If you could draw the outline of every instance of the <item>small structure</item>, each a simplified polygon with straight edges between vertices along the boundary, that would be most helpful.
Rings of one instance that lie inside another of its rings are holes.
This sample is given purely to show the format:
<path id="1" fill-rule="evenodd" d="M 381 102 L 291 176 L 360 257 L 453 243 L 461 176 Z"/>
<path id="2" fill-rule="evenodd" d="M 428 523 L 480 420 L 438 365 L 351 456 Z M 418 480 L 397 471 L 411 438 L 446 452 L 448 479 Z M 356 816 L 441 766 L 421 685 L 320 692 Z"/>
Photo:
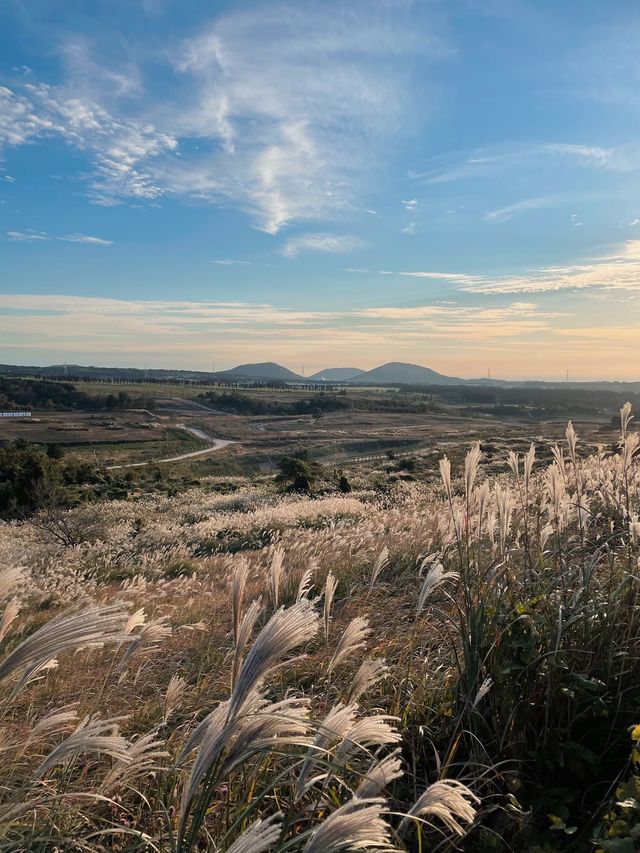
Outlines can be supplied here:
<path id="1" fill-rule="evenodd" d="M 8 412 L 0 412 L 0 418 L 30 418 L 32 414 L 31 411 L 12 411 Z"/>

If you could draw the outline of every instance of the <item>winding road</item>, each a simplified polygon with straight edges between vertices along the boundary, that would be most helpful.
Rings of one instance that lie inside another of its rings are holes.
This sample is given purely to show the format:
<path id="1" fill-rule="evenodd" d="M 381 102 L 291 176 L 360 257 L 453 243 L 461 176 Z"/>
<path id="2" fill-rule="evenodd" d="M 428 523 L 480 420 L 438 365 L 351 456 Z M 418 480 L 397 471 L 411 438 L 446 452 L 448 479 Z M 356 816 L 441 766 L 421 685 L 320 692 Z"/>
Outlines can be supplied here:
<path id="1" fill-rule="evenodd" d="M 206 455 L 229 445 L 237 443 L 231 440 L 217 439 L 209 435 L 201 429 L 196 427 L 191 427 L 184 424 L 176 424 L 176 427 L 191 434 L 200 439 L 209 442 L 209 446 L 201 449 L 166 458 L 152 459 L 140 462 L 128 463 L 106 466 L 106 470 L 112 470 L 139 467 L 155 464 L 177 462 Z"/>

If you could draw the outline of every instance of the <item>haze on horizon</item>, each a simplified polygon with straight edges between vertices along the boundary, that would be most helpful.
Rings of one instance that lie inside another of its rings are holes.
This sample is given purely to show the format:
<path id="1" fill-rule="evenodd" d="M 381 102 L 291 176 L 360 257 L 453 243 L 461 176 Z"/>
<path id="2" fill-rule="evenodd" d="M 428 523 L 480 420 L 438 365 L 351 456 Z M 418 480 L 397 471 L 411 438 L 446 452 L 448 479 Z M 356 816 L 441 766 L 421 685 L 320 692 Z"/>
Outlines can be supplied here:
<path id="1" fill-rule="evenodd" d="M 65 363 L 198 369 L 226 369 L 243 362 L 276 361 L 299 373 L 346 365 L 367 369 L 388 361 L 414 362 L 455 377 L 550 378 L 640 380 L 640 54 L 640 7 L 634 2 L 490 0 L 309 2 L 204 2 L 200 0 L 73 0 L 13 0 L 0 8 L 0 362 L 30 364 Z"/>

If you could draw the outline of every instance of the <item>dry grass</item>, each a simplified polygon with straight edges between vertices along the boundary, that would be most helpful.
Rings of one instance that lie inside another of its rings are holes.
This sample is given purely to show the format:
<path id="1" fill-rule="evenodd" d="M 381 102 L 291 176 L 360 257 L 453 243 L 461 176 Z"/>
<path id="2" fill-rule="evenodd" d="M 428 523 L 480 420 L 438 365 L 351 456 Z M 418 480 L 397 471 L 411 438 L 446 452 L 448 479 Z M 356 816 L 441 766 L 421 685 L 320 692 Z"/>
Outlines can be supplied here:
<path id="1" fill-rule="evenodd" d="M 68 549 L 49 540 L 30 522 L 0 524 L 0 675 L 4 689 L 0 735 L 5 771 L 0 796 L 0 848 L 4 850 L 206 850 L 215 851 L 372 849 L 453 849 L 471 828 L 469 850 L 500 849 L 502 835 L 518 850 L 545 836 L 548 813 L 566 812 L 569 832 L 552 835 L 561 849 L 585 849 L 617 776 L 625 770 L 626 727 L 635 721 L 638 697 L 640 501 L 639 443 L 623 409 L 619 449 L 585 455 L 571 427 L 548 465 L 536 462 L 535 449 L 505 459 L 502 474 L 486 476 L 481 447 L 473 446 L 459 467 L 441 462 L 442 486 L 401 483 L 394 491 L 315 499 L 274 495 L 267 486 L 252 486 L 222 497 L 197 488 L 178 496 L 99 505 L 102 535 Z"/>

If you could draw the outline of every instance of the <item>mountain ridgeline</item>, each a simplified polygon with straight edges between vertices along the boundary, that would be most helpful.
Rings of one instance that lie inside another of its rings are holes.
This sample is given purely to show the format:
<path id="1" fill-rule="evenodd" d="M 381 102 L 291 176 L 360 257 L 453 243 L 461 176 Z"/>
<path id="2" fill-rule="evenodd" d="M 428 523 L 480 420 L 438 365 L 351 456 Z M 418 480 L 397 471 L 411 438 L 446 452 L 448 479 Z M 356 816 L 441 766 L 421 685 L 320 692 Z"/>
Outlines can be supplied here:
<path id="1" fill-rule="evenodd" d="M 409 363 L 391 362 L 367 371 L 352 367 L 338 368 L 328 368 L 307 377 L 295 373 L 273 362 L 252 364 L 244 364 L 227 371 L 216 374 L 216 378 L 222 380 L 231 379 L 275 381 L 305 383 L 313 382 L 318 384 L 333 383 L 359 385 L 371 385 L 408 384 L 412 385 L 463 384 L 465 380 L 446 376 L 426 367 Z"/>
<path id="2" fill-rule="evenodd" d="M 640 393 L 640 382 L 601 381 L 568 382 L 536 380 L 504 380 L 492 378 L 474 378 L 466 379 L 442 374 L 430 368 L 411 363 L 390 362 L 366 371 L 355 367 L 332 367 L 304 376 L 274 362 L 243 363 L 228 370 L 213 372 L 177 369 L 109 367 L 68 364 L 44 366 L 32 366 L 0 364 L 0 376 L 74 381 L 79 382 L 113 382 L 125 384 L 166 383 L 207 385 L 212 382 L 234 386 L 269 385 L 274 386 L 297 385 L 324 387 L 337 386 L 388 387 L 399 386 L 427 387 L 466 386 L 500 388 L 575 388 Z"/>

